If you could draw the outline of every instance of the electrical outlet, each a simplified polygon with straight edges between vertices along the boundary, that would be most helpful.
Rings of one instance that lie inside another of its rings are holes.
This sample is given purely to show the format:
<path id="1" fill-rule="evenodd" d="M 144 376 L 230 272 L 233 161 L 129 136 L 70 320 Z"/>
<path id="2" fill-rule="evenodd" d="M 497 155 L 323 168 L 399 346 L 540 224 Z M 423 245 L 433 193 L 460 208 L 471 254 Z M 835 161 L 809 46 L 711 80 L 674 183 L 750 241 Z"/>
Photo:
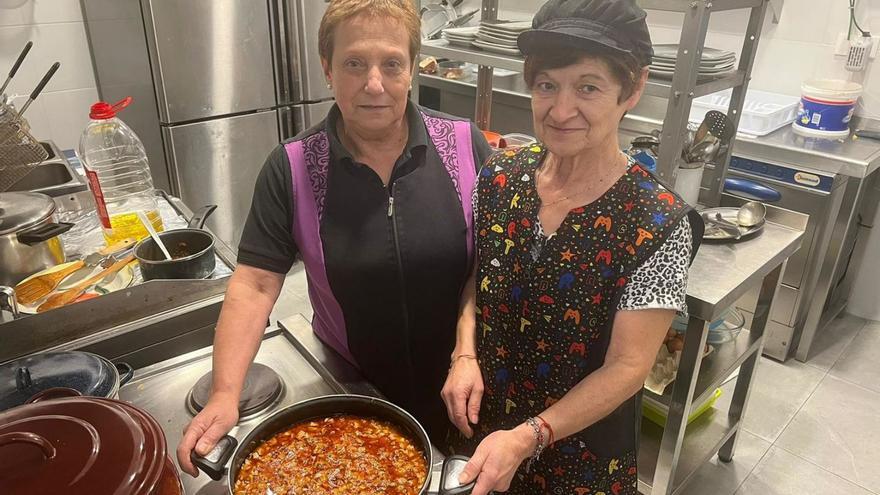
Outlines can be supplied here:
<path id="1" fill-rule="evenodd" d="M 850 48 L 852 40 L 857 40 L 860 35 L 856 32 L 851 36 L 851 40 L 848 40 L 846 32 L 839 32 L 835 41 L 834 48 L 834 53 L 835 57 L 848 57 L 850 53 Z M 880 51 L 880 36 L 871 36 L 872 44 L 868 59 L 875 59 Z"/>
<path id="2" fill-rule="evenodd" d="M 850 41 L 850 48 L 845 65 L 845 69 L 852 72 L 857 72 L 865 70 L 869 61 L 873 45 L 873 39 L 869 37 L 861 37 Z"/>

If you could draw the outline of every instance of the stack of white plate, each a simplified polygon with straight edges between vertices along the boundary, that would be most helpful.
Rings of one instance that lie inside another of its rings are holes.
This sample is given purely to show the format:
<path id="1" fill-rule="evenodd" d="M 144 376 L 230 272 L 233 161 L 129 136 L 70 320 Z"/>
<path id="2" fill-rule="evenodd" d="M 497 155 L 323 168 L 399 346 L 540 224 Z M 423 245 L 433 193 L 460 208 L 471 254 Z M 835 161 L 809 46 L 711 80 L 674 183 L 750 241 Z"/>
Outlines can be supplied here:
<path id="1" fill-rule="evenodd" d="M 698 70 L 698 79 L 703 80 L 723 76 L 736 70 L 736 56 L 734 52 L 704 47 Z M 674 74 L 678 51 L 678 45 L 673 44 L 654 45 L 654 55 L 650 70 L 652 76 L 671 79 Z"/>
<path id="2" fill-rule="evenodd" d="M 456 28 L 447 28 L 442 31 L 442 37 L 447 40 L 450 44 L 465 47 L 471 47 L 471 43 L 476 39 L 480 27 L 458 27 Z"/>
<path id="3" fill-rule="evenodd" d="M 510 55 L 521 55 L 517 45 L 517 38 L 519 34 L 531 28 L 532 24 L 531 21 L 518 22 L 502 21 L 485 21 L 481 22 L 476 38 L 472 43 L 475 47 L 481 48 L 486 51 Z"/>

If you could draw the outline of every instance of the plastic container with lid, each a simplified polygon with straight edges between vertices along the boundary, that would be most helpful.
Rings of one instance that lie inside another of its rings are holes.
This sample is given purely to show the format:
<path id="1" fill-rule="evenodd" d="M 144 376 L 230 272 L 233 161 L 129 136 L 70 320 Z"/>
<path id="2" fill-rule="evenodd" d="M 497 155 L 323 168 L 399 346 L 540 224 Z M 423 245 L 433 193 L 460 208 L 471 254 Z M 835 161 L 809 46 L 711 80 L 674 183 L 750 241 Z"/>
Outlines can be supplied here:
<path id="1" fill-rule="evenodd" d="M 127 238 L 142 239 L 150 234 L 138 218 L 138 212 L 145 213 L 156 231 L 164 230 L 159 212 L 147 157 L 143 144 L 133 130 L 116 116 L 117 112 L 129 105 L 132 99 L 128 97 L 113 105 L 103 102 L 93 104 L 90 113 L 91 120 L 81 136 L 76 155 L 83 164 L 91 190 L 94 196 L 105 239 L 108 245 Z"/>
<path id="2" fill-rule="evenodd" d="M 851 119 L 858 99 L 862 91 L 862 85 L 850 81 L 831 79 L 818 79 L 804 82 L 802 86 L 802 95 L 796 118 L 792 125 L 794 132 L 809 137 L 832 139 L 843 139 L 849 135 L 849 123 Z"/>

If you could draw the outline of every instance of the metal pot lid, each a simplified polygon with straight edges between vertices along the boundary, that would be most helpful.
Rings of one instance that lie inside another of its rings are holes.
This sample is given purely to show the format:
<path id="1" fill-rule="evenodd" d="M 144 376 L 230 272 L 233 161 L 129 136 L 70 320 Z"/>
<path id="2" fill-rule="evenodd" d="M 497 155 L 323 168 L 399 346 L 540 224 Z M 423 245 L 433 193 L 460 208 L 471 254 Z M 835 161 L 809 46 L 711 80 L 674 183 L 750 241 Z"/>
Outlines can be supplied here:
<path id="1" fill-rule="evenodd" d="M 158 423 L 143 411 L 126 403 L 110 399 L 87 397 L 67 397 L 36 402 L 0 413 L 0 490 L 4 493 L 121 493 L 135 495 L 145 495 L 153 491 L 161 479 L 166 462 L 166 441 Z"/>
<path id="2" fill-rule="evenodd" d="M 82 351 L 40 353 L 0 365 L 0 412 L 24 404 L 33 396 L 47 389 L 60 387 L 73 389 L 86 396 L 109 397 L 117 392 L 119 384 L 119 372 L 111 362 L 100 356 Z"/>
<path id="3" fill-rule="evenodd" d="M 54 213 L 56 206 L 52 198 L 43 194 L 27 192 L 0 193 L 0 235 L 18 231 L 37 224 L 44 221 Z"/>

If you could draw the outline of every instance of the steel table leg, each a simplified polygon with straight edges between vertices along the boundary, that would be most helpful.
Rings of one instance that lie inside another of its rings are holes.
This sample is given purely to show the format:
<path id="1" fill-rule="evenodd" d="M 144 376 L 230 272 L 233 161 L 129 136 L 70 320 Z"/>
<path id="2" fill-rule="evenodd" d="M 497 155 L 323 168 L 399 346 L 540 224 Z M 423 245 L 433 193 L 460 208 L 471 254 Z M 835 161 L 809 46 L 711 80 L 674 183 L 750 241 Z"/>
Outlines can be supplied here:
<path id="1" fill-rule="evenodd" d="M 732 424 L 740 425 L 737 430 L 721 448 L 718 454 L 720 460 L 724 462 L 730 462 L 733 458 L 738 437 L 738 432 L 742 421 L 743 413 L 746 409 L 751 390 L 751 387 L 763 348 L 764 332 L 769 316 L 770 307 L 779 284 L 778 282 L 786 264 L 785 262 L 767 275 L 763 280 L 758 299 L 752 326 L 750 330 L 755 337 L 760 339 L 761 343 L 756 350 L 742 365 L 737 379 L 734 393 L 728 414 Z"/>
<path id="2" fill-rule="evenodd" d="M 687 425 L 687 420 L 690 413 L 695 387 L 701 364 L 708 333 L 707 321 L 691 316 L 688 322 L 684 345 L 673 389 L 672 397 L 661 443 L 652 488 L 651 495 L 667 495 L 673 493 L 675 475 Z"/>

